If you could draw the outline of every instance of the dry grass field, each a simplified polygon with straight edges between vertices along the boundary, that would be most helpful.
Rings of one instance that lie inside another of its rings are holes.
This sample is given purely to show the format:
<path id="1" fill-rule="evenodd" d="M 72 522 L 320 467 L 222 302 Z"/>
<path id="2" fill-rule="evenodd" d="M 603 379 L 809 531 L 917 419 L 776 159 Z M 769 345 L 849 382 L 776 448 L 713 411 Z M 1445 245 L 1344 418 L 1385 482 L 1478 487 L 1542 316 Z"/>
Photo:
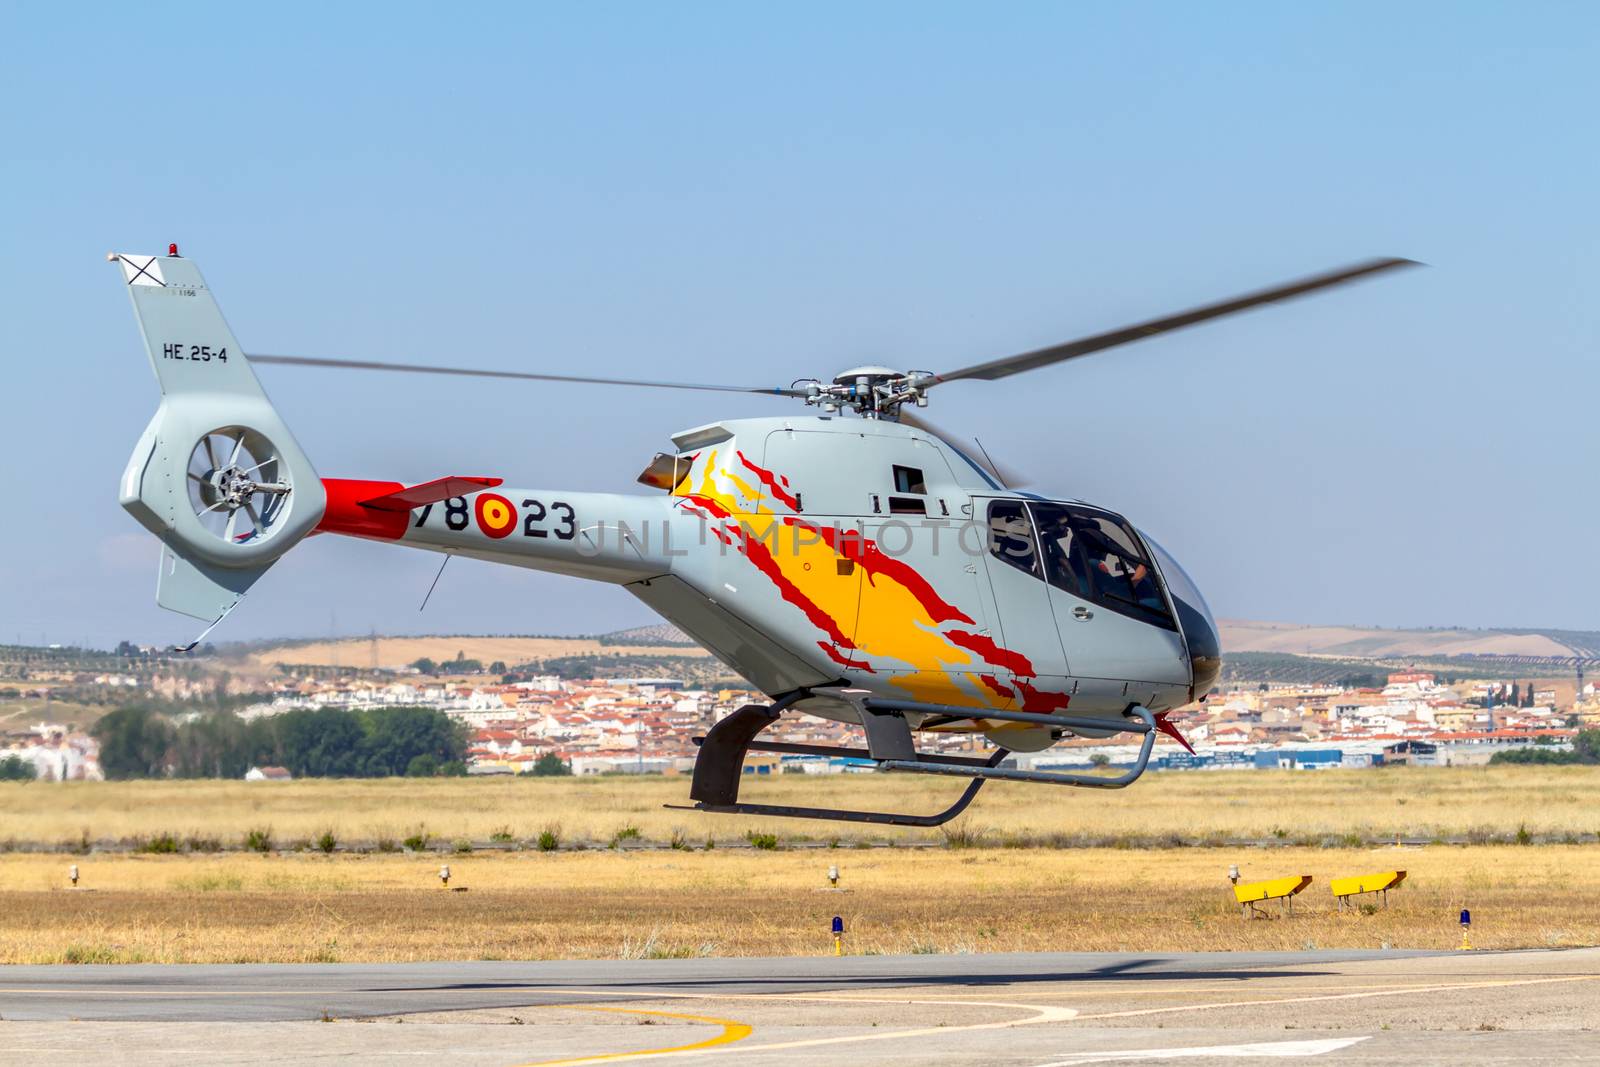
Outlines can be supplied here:
<path id="1" fill-rule="evenodd" d="M 0 731 L 24 730 L 41 721 L 68 723 L 80 728 L 87 728 L 113 709 L 115 705 L 88 705 L 66 700 L 46 700 L 35 697 L 0 697 Z M 12 687 L 16 683 L 5 683 L 6 687 Z"/>
<path id="2" fill-rule="evenodd" d="M 448 857 L 457 893 L 439 886 L 439 857 L 406 855 L 89 856 L 76 858 L 85 889 L 67 889 L 65 856 L 0 855 L 0 962 L 286 962 L 813 954 L 830 952 L 829 919 L 843 916 L 852 954 L 1061 950 L 1252 950 L 1344 947 L 1449 948 L 1459 944 L 1458 909 L 1472 908 L 1477 949 L 1600 943 L 1600 847 L 1558 846 L 1437 846 L 1403 849 L 950 850 L 624 851 L 485 853 Z M 1292 874 L 1314 875 L 1292 917 L 1244 921 L 1232 902 L 1225 876 L 1228 863 L 1239 863 L 1246 879 Z M 1387 909 L 1337 912 L 1327 886 L 1330 876 L 1396 868 L 1410 872 Z M 842 892 L 827 889 L 828 864 L 840 866 Z"/>
<path id="3" fill-rule="evenodd" d="M 773 834 L 780 843 L 947 843 L 946 831 L 712 815 L 663 809 L 663 803 L 687 803 L 687 777 L 606 777 L 574 779 L 305 780 L 286 783 L 211 781 L 0 783 L 0 849 L 134 845 L 165 833 L 202 851 L 238 847 L 250 831 L 268 831 L 275 846 L 286 850 L 330 832 L 339 849 L 397 848 L 406 838 L 425 834 L 434 848 L 532 843 L 548 829 L 564 847 L 603 847 L 618 837 L 656 844 L 745 844 L 747 833 Z M 959 844 L 1138 847 L 1256 842 L 1284 845 L 1358 845 L 1407 840 L 1585 842 L 1600 831 L 1600 768 L 1531 766 L 1292 772 L 1154 773 L 1127 790 L 1102 792 L 1008 783 L 989 784 L 953 831 Z M 746 785 L 745 800 L 936 811 L 959 791 L 956 782 L 909 776 L 860 774 L 840 776 L 787 775 Z"/>
<path id="4" fill-rule="evenodd" d="M 0 786 L 0 962 L 330 961 L 826 953 L 828 920 L 843 915 L 852 952 L 1450 947 L 1458 942 L 1457 910 L 1471 907 L 1479 948 L 1600 943 L 1600 846 L 1592 843 L 1600 822 L 1600 768 L 1501 767 L 1307 773 L 1155 774 L 1125 792 L 1098 793 L 995 784 L 951 833 L 667 812 L 661 803 L 686 799 L 686 778 L 232 782 L 32 783 Z M 880 775 L 762 780 L 746 787 L 750 798 L 932 810 L 954 784 Z M 1231 900 L 1224 874 L 1236 862 L 1246 880 L 1302 873 L 1316 878 L 1291 917 L 1243 922 Z M 1332 876 L 1398 868 L 1411 873 L 1386 910 L 1336 913 L 1327 885 Z M 213 852 L 241 847 L 249 830 L 271 832 L 269 852 Z M 1395 848 L 1393 838 L 1511 842 Z M 168 840 L 181 854 L 127 852 L 128 844 Z M 843 893 L 825 887 L 829 864 L 841 867 Z M 439 886 L 439 864 L 449 863 L 457 893 Z M 401 851 L 406 839 L 427 835 L 427 852 Z M 67 865 L 76 863 L 83 888 L 67 888 Z M 115 852 L 83 846 L 84 840 L 124 844 Z"/>

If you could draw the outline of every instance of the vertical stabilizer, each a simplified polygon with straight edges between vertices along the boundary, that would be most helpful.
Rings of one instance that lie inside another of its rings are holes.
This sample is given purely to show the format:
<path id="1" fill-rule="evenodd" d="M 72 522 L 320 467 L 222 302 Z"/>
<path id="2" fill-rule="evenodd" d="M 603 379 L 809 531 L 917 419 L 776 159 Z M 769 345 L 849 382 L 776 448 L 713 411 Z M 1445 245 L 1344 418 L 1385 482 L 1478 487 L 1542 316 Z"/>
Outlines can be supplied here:
<path id="1" fill-rule="evenodd" d="M 135 448 L 121 481 L 121 505 L 163 542 L 157 595 L 161 606 L 213 623 L 227 613 L 275 560 L 315 528 L 325 509 L 324 490 L 315 470 L 268 399 L 195 264 L 177 256 L 175 246 L 167 257 L 113 253 L 108 258 L 120 268 L 163 398 Z"/>

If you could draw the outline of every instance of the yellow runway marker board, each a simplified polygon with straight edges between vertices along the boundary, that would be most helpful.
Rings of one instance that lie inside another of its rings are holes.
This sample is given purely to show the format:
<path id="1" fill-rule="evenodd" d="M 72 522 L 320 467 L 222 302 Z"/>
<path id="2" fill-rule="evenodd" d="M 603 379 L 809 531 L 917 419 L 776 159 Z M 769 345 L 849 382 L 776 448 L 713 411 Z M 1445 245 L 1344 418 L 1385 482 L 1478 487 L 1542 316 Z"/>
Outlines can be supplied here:
<path id="1" fill-rule="evenodd" d="M 1330 886 L 1332 893 L 1338 900 L 1341 909 L 1349 902 L 1349 898 L 1356 895 L 1368 893 L 1382 893 L 1385 906 L 1387 901 L 1387 891 L 1401 884 L 1406 879 L 1406 871 L 1395 871 L 1381 872 L 1331 879 Z"/>
<path id="2" fill-rule="evenodd" d="M 1237 885 L 1234 890 L 1237 901 L 1242 904 L 1253 902 L 1291 897 L 1306 888 L 1312 882 L 1312 875 L 1299 875 Z"/>
<path id="3" fill-rule="evenodd" d="M 1402 870 L 1367 874 L 1332 879 L 1330 885 L 1333 895 L 1343 897 L 1362 893 L 1377 892 L 1393 888 L 1401 883 L 1406 878 L 1406 872 Z"/>
<path id="4" fill-rule="evenodd" d="M 1268 914 L 1256 905 L 1260 902 L 1283 899 L 1286 912 L 1292 913 L 1292 897 L 1305 889 L 1312 881 L 1312 875 L 1297 875 L 1256 882 L 1234 885 L 1235 896 L 1241 907 L 1241 914 L 1246 917 L 1264 917 Z"/>

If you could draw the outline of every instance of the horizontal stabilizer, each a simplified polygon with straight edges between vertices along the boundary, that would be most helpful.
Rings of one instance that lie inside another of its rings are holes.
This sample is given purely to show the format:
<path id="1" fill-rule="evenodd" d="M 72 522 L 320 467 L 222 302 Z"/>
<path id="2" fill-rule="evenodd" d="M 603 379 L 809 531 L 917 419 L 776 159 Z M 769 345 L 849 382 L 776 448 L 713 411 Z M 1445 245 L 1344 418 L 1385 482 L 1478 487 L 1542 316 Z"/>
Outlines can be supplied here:
<path id="1" fill-rule="evenodd" d="M 414 508 L 441 502 L 457 496 L 462 496 L 498 486 L 504 481 L 499 478 L 463 476 L 450 476 L 403 488 L 397 491 L 360 501 L 361 506 L 382 511 L 407 512 Z"/>

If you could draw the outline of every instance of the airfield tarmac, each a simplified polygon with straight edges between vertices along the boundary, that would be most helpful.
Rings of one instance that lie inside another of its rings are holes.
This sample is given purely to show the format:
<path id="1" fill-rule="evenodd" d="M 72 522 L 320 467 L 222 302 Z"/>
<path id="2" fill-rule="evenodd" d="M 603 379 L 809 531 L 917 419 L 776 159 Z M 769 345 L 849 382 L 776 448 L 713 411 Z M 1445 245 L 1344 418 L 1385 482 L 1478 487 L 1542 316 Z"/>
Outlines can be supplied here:
<path id="1" fill-rule="evenodd" d="M 743 1064 L 999 1064 L 1041 1067 L 1100 1062 L 1312 1057 L 1331 1063 L 1600 1063 L 1600 949 L 1496 953 L 1322 952 L 1283 953 L 938 955 L 633 961 L 478 962 L 352 965 L 0 966 L 0 1063 L 98 1061 L 173 1064 L 313 1063 L 336 1058 L 362 1063 L 413 1064 L 433 1057 L 453 1063 L 495 1065 L 710 1059 Z"/>

